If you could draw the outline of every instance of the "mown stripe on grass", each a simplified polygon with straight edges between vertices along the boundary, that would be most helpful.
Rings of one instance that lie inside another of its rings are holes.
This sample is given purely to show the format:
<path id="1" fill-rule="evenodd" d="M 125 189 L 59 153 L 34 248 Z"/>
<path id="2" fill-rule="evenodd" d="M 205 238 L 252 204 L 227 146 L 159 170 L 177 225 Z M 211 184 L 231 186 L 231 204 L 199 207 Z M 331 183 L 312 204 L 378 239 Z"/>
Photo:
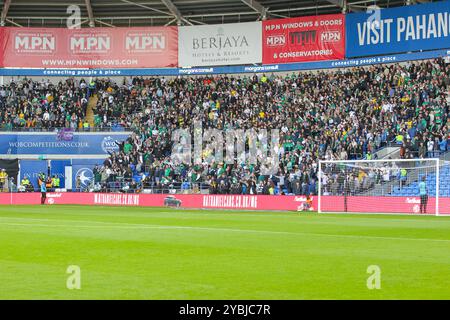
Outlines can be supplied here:
<path id="1" fill-rule="evenodd" d="M 365 235 L 334 234 L 324 233 L 293 232 L 283 231 L 256 230 L 246 229 L 220 228 L 185 226 L 152 225 L 115 223 L 109 222 L 101 222 L 98 221 L 94 222 L 102 225 L 80 225 L 54 224 L 8 223 L 0 222 L 0 226 L 38 227 L 78 228 L 105 228 L 128 229 L 151 229 L 174 230 L 190 230 L 211 231 L 215 232 L 219 231 L 230 232 L 253 233 L 258 234 L 290 235 L 301 236 L 332 237 L 347 238 L 368 239 L 391 240 L 418 241 L 422 241 L 443 242 L 450 243 L 449 239 L 412 238 L 398 237 L 365 236 Z M 68 222 L 68 220 L 52 220 L 58 222 Z M 75 222 L 86 222 L 84 221 L 76 220 Z"/>

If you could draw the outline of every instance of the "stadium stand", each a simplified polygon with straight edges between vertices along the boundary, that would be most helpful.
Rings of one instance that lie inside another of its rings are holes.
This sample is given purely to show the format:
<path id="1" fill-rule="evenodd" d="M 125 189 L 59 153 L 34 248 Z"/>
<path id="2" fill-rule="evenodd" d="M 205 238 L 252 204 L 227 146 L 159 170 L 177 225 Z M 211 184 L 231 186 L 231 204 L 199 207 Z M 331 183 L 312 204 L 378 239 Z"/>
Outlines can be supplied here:
<path id="1" fill-rule="evenodd" d="M 120 128 L 135 132 L 120 148 L 120 152 L 111 154 L 102 167 L 94 170 L 96 190 L 139 190 L 145 187 L 162 191 L 170 189 L 209 189 L 209 193 L 294 194 L 316 194 L 318 159 L 332 160 L 341 159 L 372 159 L 378 150 L 389 145 L 399 145 L 401 158 L 422 158 L 439 156 L 448 150 L 448 125 L 450 72 L 449 67 L 442 59 L 328 71 L 246 76 L 231 75 L 166 78 L 124 78 L 122 82 L 109 79 L 97 79 L 89 84 L 84 80 L 67 79 L 56 84 L 29 80 L 13 81 L 0 88 L 1 121 L 3 130 L 53 130 L 59 126 L 79 130 L 108 130 Z M 280 165 L 278 175 L 270 176 L 259 175 L 259 168 L 240 163 L 234 165 L 218 164 L 200 166 L 172 165 L 170 159 L 172 133 L 175 128 L 191 128 L 194 120 L 201 121 L 206 128 L 281 128 Z M 86 116 L 89 98 L 97 102 L 89 121 Z M 411 194 L 416 187 L 412 184 L 393 193 L 400 195 Z"/>
<path id="2" fill-rule="evenodd" d="M 0 109 L 1 129 L 5 131 L 16 131 L 20 130 L 37 131 L 51 131 L 59 127 L 71 128 L 75 130 L 82 129 L 85 118 L 90 89 L 84 80 L 77 81 L 72 79 L 68 79 L 55 85 L 48 81 L 37 82 L 25 78 L 21 81 L 12 81 L 8 84 L 0 87 Z"/>
<path id="3" fill-rule="evenodd" d="M 278 75 L 230 76 L 178 78 L 132 78 L 119 85 L 109 80 L 98 80 L 96 84 L 99 98 L 96 110 L 95 127 L 106 128 L 113 122 L 136 132 L 122 147 L 119 153 L 112 154 L 101 169 L 96 183 L 117 187 L 117 179 L 125 182 L 118 185 L 134 188 L 151 187 L 159 190 L 185 187 L 190 188 L 194 185 L 208 186 L 210 193 L 316 194 L 317 159 L 371 159 L 378 149 L 391 145 L 400 145 L 400 158 L 417 158 L 436 157 L 448 151 L 449 67 L 441 58 L 436 60 L 313 73 L 309 72 L 282 76 Z M 211 166 L 172 166 L 170 159 L 170 135 L 174 129 L 192 127 L 193 120 L 200 120 L 206 128 L 281 128 L 282 156 L 279 174 L 269 177 L 260 175 L 258 169 L 237 163 L 233 166 L 218 163 Z"/>
<path id="4" fill-rule="evenodd" d="M 440 187 L 439 194 L 442 197 L 450 197 L 450 187 L 447 182 L 449 181 L 450 177 L 450 166 L 447 165 L 442 167 L 440 171 L 439 182 Z M 404 187 L 400 188 L 395 188 L 391 195 L 398 196 L 419 196 L 419 187 L 418 189 L 419 180 L 415 180 L 410 183 Z M 436 194 L 436 183 L 435 185 L 436 177 L 436 173 L 431 173 L 426 176 L 427 191 L 428 190 L 430 194 Z"/>

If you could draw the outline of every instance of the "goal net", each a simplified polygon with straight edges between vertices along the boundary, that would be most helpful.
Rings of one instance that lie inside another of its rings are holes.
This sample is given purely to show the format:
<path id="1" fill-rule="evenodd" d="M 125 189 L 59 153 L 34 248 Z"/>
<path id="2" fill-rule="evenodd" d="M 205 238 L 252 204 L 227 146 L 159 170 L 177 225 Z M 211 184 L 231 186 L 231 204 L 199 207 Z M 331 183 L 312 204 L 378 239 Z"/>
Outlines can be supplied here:
<path id="1" fill-rule="evenodd" d="M 388 160 L 383 159 L 379 160 L 347 160 L 319 161 L 318 212 L 396 213 L 427 214 L 439 215 L 439 200 L 440 190 L 440 168 L 439 159 L 402 159 Z"/>

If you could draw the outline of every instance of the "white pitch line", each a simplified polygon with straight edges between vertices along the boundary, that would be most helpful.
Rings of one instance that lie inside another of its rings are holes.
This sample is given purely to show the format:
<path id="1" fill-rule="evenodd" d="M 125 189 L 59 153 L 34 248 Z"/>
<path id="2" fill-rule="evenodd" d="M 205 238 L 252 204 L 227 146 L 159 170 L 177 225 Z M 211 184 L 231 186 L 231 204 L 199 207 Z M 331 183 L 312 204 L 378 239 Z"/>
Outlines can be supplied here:
<path id="1" fill-rule="evenodd" d="M 100 223 L 117 223 L 115 222 L 108 222 L 89 220 L 70 220 L 66 219 L 62 220 L 42 218 L 16 217 L 4 217 L 0 216 L 0 222 L 3 220 L 37 221 L 73 222 Z M 450 220 L 438 219 L 434 220 L 404 219 L 389 219 L 388 222 L 398 222 L 404 224 L 410 222 L 429 222 L 442 224 L 443 223 L 450 223 Z M 244 215 L 240 215 L 236 214 L 235 216 L 243 217 L 247 216 L 258 217 L 266 217 L 289 218 L 298 217 L 294 214 L 290 215 L 274 215 L 257 213 L 259 214 L 249 214 L 245 213 Z M 321 224 L 342 225 L 339 221 L 313 220 L 302 220 L 302 224 L 305 223 Z M 230 216 L 230 213 L 216 213 L 212 214 L 208 213 L 201 213 L 193 212 L 189 214 L 195 215 L 216 217 L 219 216 Z M 363 216 L 359 217 L 355 213 L 353 222 L 359 222 L 355 219 L 366 221 L 375 222 L 378 220 L 373 220 Z M 151 218 L 154 216 L 148 215 L 134 215 L 130 218 Z M 130 217 L 130 215 L 120 214 L 115 214 L 110 216 L 116 218 L 125 217 Z M 176 213 L 176 211 L 165 211 L 157 213 Z M 326 215 L 336 215 L 328 213 L 324 215 L 318 215 L 318 217 L 326 217 Z M 347 226 L 359 226 L 359 224 L 350 224 L 343 224 Z M 86 217 L 92 215 L 88 214 L 81 214 L 80 216 Z M 95 217 L 105 217 L 105 215 L 96 214 Z M 141 224 L 135 224 L 140 226 Z"/>
<path id="2" fill-rule="evenodd" d="M 194 230 L 211 231 L 215 232 L 220 231 L 234 232 L 267 234 L 288 235 L 307 236 L 330 237 L 355 238 L 360 239 L 369 239 L 392 240 L 421 241 L 446 242 L 450 242 L 449 239 L 412 238 L 394 237 L 362 236 L 364 235 L 348 235 L 332 234 L 310 233 L 297 232 L 279 231 L 257 230 L 242 229 L 222 228 L 195 227 L 189 226 L 177 226 L 155 225 L 125 224 L 121 223 L 117 223 L 117 225 L 110 225 L 110 223 L 102 222 L 96 222 L 107 225 L 75 225 L 53 224 L 32 224 L 8 223 L 0 222 L 0 225 L 11 226 L 38 227 L 47 227 L 70 228 L 109 228 L 128 229 L 149 229 L 182 230 Z"/>

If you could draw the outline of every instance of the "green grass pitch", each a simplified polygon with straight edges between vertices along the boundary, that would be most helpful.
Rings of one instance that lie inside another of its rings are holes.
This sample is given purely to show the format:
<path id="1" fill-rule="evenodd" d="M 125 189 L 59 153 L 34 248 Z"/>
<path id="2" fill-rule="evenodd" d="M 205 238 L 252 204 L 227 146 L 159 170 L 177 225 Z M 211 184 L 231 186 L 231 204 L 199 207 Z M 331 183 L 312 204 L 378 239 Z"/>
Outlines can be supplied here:
<path id="1" fill-rule="evenodd" d="M 382 215 L 320 215 L 312 213 L 215 211 L 133 207 L 49 206 L 0 206 L 0 299 L 450 299 L 450 217 Z M 81 289 L 70 290 L 66 287 L 68 265 L 80 266 Z M 376 264 L 381 270 L 381 288 L 369 290 L 367 286 L 367 267 Z"/>

